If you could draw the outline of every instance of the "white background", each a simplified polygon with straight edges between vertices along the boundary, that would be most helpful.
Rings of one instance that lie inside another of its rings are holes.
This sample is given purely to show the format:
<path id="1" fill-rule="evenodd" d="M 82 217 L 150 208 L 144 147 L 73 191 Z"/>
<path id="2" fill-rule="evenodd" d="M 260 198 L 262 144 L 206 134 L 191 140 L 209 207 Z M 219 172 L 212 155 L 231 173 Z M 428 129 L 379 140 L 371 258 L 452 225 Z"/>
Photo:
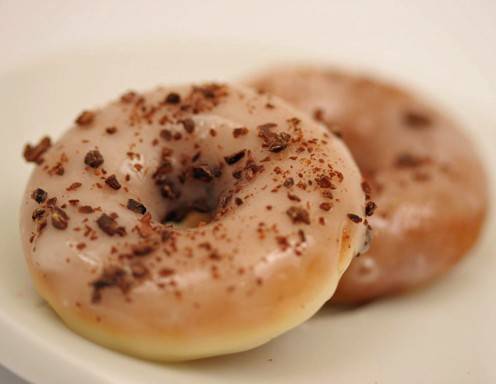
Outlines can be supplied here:
<path id="1" fill-rule="evenodd" d="M 467 87 L 466 102 L 471 101 L 471 109 L 488 119 L 494 118 L 496 87 L 496 1 L 487 0 L 443 1 L 334 1 L 328 0 L 284 1 L 236 0 L 170 1 L 74 1 L 24 1 L 0 0 L 0 74 L 64 51 L 82 49 L 90 51 L 95 47 L 111 43 L 124 45 L 165 39 L 217 41 L 233 44 L 258 44 L 262 47 L 277 47 L 295 51 L 315 52 L 336 63 L 349 63 L 379 71 L 387 70 L 390 77 L 398 76 L 405 79 L 410 71 L 416 71 L 416 84 L 427 93 L 440 94 L 435 84 L 447 84 L 442 91 L 460 94 L 463 87 Z M 458 83 L 457 78 L 461 71 L 478 83 L 478 90 L 484 94 L 470 94 L 470 84 Z M 0 367 L 0 384 L 25 383 Z M 446 57 L 452 57 L 454 62 L 447 61 Z"/>

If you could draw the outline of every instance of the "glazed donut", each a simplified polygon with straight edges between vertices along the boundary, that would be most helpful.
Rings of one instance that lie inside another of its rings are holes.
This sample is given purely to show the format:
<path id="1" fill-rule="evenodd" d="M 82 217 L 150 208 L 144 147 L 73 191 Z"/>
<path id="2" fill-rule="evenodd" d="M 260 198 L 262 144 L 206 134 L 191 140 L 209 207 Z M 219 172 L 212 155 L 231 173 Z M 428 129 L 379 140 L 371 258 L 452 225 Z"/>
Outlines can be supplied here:
<path id="1" fill-rule="evenodd" d="M 157 88 L 143 95 L 131 91 L 102 109 L 83 112 L 69 131 L 53 145 L 47 137 L 38 144 L 25 146 L 24 158 L 38 164 L 28 183 L 22 206 L 21 226 L 25 255 L 38 291 L 71 329 L 95 342 L 126 353 L 153 360 L 185 360 L 240 351 L 255 347 L 308 319 L 333 293 L 340 277 L 366 240 L 365 203 L 361 174 L 345 146 L 324 128 L 280 100 L 259 95 L 248 89 L 220 84 Z"/>
<path id="2" fill-rule="evenodd" d="M 475 149 L 452 120 L 418 98 L 395 86 L 368 78 L 328 69 L 307 67 L 287 67 L 269 71 L 250 81 L 256 88 L 278 95 L 312 116 L 342 138 L 351 151 L 368 183 L 369 194 L 377 205 L 376 214 L 370 219 L 373 241 L 369 251 L 353 261 L 341 280 L 333 300 L 346 303 L 365 302 L 380 296 L 400 292 L 423 284 L 444 273 L 464 255 L 476 241 L 486 214 L 488 202 L 486 179 Z"/>

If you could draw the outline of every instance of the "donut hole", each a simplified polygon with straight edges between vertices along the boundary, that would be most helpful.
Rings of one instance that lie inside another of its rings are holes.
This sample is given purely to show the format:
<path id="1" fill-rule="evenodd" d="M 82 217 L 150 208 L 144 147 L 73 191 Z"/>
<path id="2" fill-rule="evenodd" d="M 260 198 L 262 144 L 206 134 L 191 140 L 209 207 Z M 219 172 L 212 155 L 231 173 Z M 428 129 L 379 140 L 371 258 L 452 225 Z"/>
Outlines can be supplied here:
<path id="1" fill-rule="evenodd" d="M 185 228 L 191 228 L 210 223 L 231 205 L 231 201 L 238 205 L 242 204 L 241 199 L 235 196 L 263 169 L 245 141 L 233 139 L 233 129 L 238 125 L 232 125 L 231 121 L 219 122 L 217 118 L 214 122 L 204 121 L 195 123 L 195 136 L 186 141 L 179 143 L 174 147 L 169 144 L 161 149 L 162 153 L 157 167 L 152 176 L 158 192 L 162 195 L 164 204 L 154 216 L 164 224 L 169 224 Z M 171 136 L 176 135 L 171 129 Z"/>
<path id="2" fill-rule="evenodd" d="M 235 183 L 223 164 L 223 154 L 218 151 L 214 154 L 208 150 L 208 143 L 202 146 L 204 153 L 202 163 L 184 155 L 178 158 L 184 161 L 175 161 L 170 165 L 168 158 L 165 163 L 160 164 L 153 176 L 156 187 L 156 193 L 161 195 L 163 203 L 155 208 L 154 217 L 163 224 L 171 225 L 183 228 L 193 228 L 210 223 L 225 205 L 225 196 L 232 190 Z"/>
<path id="3" fill-rule="evenodd" d="M 161 221 L 164 224 L 169 224 L 184 228 L 193 228 L 207 224 L 212 221 L 216 211 L 217 204 L 206 204 L 207 199 L 202 198 L 191 201 L 183 201 L 180 203 L 167 209 Z"/>

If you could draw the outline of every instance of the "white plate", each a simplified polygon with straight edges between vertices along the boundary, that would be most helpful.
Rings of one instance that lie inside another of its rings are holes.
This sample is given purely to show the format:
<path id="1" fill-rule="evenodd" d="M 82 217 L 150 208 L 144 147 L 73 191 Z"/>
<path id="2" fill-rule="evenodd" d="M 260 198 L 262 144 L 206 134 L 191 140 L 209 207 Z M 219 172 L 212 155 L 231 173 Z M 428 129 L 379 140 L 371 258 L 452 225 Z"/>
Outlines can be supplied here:
<path id="1" fill-rule="evenodd" d="M 54 314 L 33 291 L 21 251 L 18 230 L 18 210 L 21 194 L 31 168 L 22 161 L 21 152 L 24 142 L 37 140 L 43 133 L 57 137 L 82 108 L 100 104 L 129 88 L 142 89 L 161 83 L 211 79 L 234 79 L 271 62 L 291 58 L 332 59 L 324 53 L 280 50 L 268 47 L 198 42 L 163 42 L 144 45 L 81 50 L 53 56 L 0 75 L 0 169 L 0 362 L 21 376 L 35 383 L 170 383 L 346 383 L 495 383 L 496 330 L 495 225 L 492 215 L 479 245 L 453 272 L 428 288 L 403 296 L 384 300 L 352 310 L 343 310 L 327 307 L 306 323 L 260 348 L 245 353 L 182 364 L 155 364 L 128 357 L 105 349 L 85 340 L 64 327 Z M 496 167 L 495 144 L 494 94 L 479 73 L 465 61 L 446 56 L 457 78 L 454 83 L 449 76 L 416 66 L 410 56 L 401 66 L 401 58 L 376 62 L 372 68 L 367 68 L 365 58 L 352 54 L 340 60 L 344 64 L 352 61 L 356 65 L 388 74 L 407 83 L 417 84 L 421 91 L 440 100 L 461 119 L 480 147 L 488 170 L 493 174 Z"/>

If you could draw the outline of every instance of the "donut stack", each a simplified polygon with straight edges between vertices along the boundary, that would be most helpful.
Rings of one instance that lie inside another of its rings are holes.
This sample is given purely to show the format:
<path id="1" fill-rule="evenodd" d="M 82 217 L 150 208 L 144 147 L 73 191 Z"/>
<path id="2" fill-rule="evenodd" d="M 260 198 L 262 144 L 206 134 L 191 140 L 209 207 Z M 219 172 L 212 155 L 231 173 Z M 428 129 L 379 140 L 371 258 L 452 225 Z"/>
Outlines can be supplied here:
<path id="1" fill-rule="evenodd" d="M 260 345 L 309 319 L 330 297 L 339 302 L 358 303 L 415 287 L 443 273 L 466 253 L 477 238 L 486 210 L 487 199 L 484 173 L 469 142 L 449 119 L 400 89 L 361 77 L 315 68 L 290 68 L 262 74 L 249 82 L 250 87 L 211 83 L 158 88 L 144 93 L 129 91 L 104 107 L 83 111 L 63 137 L 54 142 L 48 137 L 25 147 L 24 158 L 37 165 L 27 185 L 21 209 L 21 231 L 25 256 L 37 290 L 70 329 L 99 344 L 134 356 L 161 361 L 188 360 L 246 350 Z"/>

